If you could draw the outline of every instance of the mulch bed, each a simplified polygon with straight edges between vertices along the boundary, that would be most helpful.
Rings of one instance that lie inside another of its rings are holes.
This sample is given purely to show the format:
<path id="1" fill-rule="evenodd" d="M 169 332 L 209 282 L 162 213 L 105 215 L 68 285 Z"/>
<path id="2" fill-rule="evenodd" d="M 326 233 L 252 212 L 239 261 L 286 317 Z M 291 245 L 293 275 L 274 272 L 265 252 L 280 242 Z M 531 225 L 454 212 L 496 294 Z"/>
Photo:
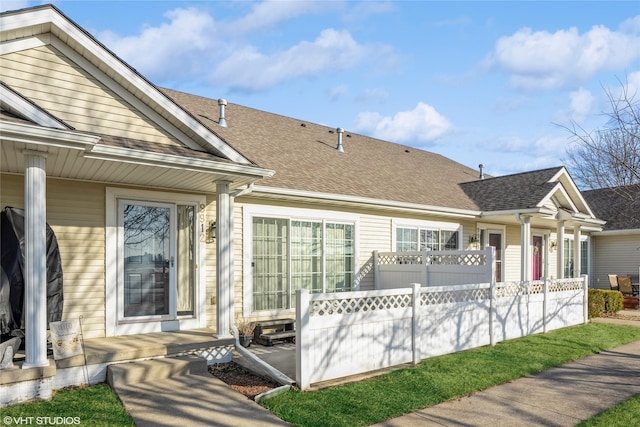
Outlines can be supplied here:
<path id="1" fill-rule="evenodd" d="M 258 376 L 234 362 L 210 365 L 208 369 L 211 374 L 227 384 L 232 388 L 248 398 L 253 400 L 255 396 L 280 386 L 275 382 Z"/>

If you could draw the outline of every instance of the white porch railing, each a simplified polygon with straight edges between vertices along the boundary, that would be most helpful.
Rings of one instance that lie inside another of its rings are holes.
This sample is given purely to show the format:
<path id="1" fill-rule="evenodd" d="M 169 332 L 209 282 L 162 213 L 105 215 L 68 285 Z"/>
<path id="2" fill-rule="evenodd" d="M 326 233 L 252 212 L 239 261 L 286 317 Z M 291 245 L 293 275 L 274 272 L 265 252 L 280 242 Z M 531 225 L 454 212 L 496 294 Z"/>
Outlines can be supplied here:
<path id="1" fill-rule="evenodd" d="M 504 340 L 587 322 L 587 276 L 582 278 L 518 283 L 484 283 L 467 285 L 422 287 L 415 283 L 410 288 L 325 294 L 310 294 L 308 290 L 297 290 L 296 313 L 297 318 L 296 337 L 296 381 L 302 390 L 308 389 L 310 384 L 380 369 L 409 362 L 416 363 L 426 358 L 490 344 Z"/>

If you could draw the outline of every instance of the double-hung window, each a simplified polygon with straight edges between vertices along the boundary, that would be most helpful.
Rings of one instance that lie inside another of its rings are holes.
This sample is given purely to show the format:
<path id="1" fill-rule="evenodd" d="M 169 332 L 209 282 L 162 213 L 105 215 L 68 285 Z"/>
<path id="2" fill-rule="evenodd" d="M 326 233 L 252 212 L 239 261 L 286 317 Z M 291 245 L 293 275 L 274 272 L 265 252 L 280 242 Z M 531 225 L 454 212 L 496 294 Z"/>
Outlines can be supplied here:
<path id="1" fill-rule="evenodd" d="M 353 290 L 355 274 L 355 223 L 346 221 L 257 215 L 250 215 L 251 235 L 250 264 L 251 290 L 250 312 L 287 310 L 295 307 L 295 290 L 300 289 L 307 289 L 313 293 L 349 291 Z"/>
<path id="2" fill-rule="evenodd" d="M 460 246 L 459 238 L 462 232 L 461 228 L 458 224 L 450 223 L 433 223 L 409 224 L 397 223 L 395 229 L 396 246 L 396 251 L 400 252 L 428 250 L 458 250 Z"/>

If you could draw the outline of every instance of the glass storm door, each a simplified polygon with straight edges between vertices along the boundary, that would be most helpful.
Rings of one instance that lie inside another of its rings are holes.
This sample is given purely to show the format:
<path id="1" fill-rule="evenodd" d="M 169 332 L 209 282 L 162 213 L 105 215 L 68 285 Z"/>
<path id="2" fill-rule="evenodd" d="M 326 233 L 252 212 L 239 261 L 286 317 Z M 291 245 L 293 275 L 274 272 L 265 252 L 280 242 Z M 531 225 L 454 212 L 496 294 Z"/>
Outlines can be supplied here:
<path id="1" fill-rule="evenodd" d="M 158 203 L 121 201 L 120 207 L 122 238 L 123 281 L 122 313 L 123 318 L 153 317 L 170 315 L 175 296 L 172 292 L 171 284 L 175 279 L 175 271 L 174 238 L 171 227 L 176 209 L 171 205 Z"/>
<path id="2" fill-rule="evenodd" d="M 178 205 L 174 204 L 125 200 L 119 200 L 118 204 L 120 239 L 118 259 L 121 266 L 118 288 L 119 320 L 130 321 L 175 319 L 179 317 L 193 317 L 195 313 L 196 252 L 195 225 L 196 220 L 195 205 Z"/>

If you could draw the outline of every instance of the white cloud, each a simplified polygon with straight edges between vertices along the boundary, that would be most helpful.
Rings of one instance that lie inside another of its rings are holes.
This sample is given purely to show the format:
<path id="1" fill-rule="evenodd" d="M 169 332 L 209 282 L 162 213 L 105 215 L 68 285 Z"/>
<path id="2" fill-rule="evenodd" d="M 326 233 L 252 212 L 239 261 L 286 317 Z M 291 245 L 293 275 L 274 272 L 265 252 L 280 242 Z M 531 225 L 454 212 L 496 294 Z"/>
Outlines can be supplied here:
<path id="1" fill-rule="evenodd" d="M 620 70 L 640 58 L 640 33 L 625 31 L 614 32 L 603 26 L 595 26 L 581 35 L 576 28 L 572 28 L 551 33 L 544 31 L 533 32 L 529 27 L 521 29 L 511 36 L 503 37 L 496 42 L 495 49 L 486 60 L 486 64 L 489 68 L 503 71 L 511 74 L 510 83 L 516 88 L 529 90 L 552 89 L 574 84 L 589 79 L 601 70 Z M 624 29 L 634 28 L 633 21 L 626 21 Z"/>
<path id="2" fill-rule="evenodd" d="M 331 88 L 328 92 L 329 100 L 333 102 L 337 101 L 339 99 L 348 93 L 348 87 L 345 85 L 341 85 Z"/>
<path id="3" fill-rule="evenodd" d="M 567 125 L 571 123 L 582 124 L 589 116 L 595 112 L 596 98 L 589 90 L 581 87 L 577 90 L 569 93 L 569 105 L 567 109 L 559 113 L 555 120 L 561 124 Z"/>
<path id="4" fill-rule="evenodd" d="M 249 14 L 233 22 L 224 25 L 224 32 L 227 34 L 237 34 L 253 32 L 267 28 L 271 28 L 282 22 L 307 14 L 320 12 L 325 13 L 339 4 L 335 2 L 297 1 L 287 1 L 273 0 L 256 3 Z"/>
<path id="5" fill-rule="evenodd" d="M 97 37 L 118 55 L 153 81 L 162 84 L 172 80 L 209 81 L 220 87 L 244 91 L 263 91 L 289 79 L 315 77 L 324 73 L 345 70 L 359 65 L 366 61 L 374 65 L 391 63 L 395 58 L 389 46 L 359 44 L 347 30 L 323 29 L 313 41 L 304 41 L 267 53 L 257 45 L 248 44 L 241 38 L 248 32 L 259 32 L 268 27 L 304 14 L 326 12 L 325 3 L 291 2 L 272 1 L 256 4 L 248 15 L 233 22 L 215 21 L 210 14 L 197 8 L 175 9 L 165 13 L 166 21 L 159 25 L 144 27 L 139 34 L 123 37 L 109 31 L 104 32 Z"/>
<path id="6" fill-rule="evenodd" d="M 211 16 L 195 8 L 177 9 L 164 13 L 170 21 L 157 27 L 145 27 L 139 35 L 122 37 L 108 31 L 100 34 L 98 38 L 123 59 L 152 79 L 161 79 L 169 77 L 176 78 L 195 74 L 207 69 L 208 53 L 214 52 L 217 47 L 215 25 Z"/>
<path id="7" fill-rule="evenodd" d="M 381 88 L 375 88 L 369 89 L 363 91 L 363 92 L 356 96 L 355 101 L 359 103 L 382 103 L 386 101 L 389 96 L 388 92 Z"/>
<path id="8" fill-rule="evenodd" d="M 412 143 L 417 146 L 420 143 L 432 142 L 445 134 L 452 129 L 451 123 L 431 106 L 421 102 L 412 110 L 399 112 L 392 117 L 385 117 L 376 112 L 365 112 L 358 114 L 356 121 L 355 130 L 362 133 L 371 135 L 377 138 L 400 143 Z"/>
<path id="9" fill-rule="evenodd" d="M 291 78 L 311 77 L 327 71 L 345 70 L 358 64 L 375 53 L 375 49 L 371 46 L 361 45 L 356 42 L 347 31 L 339 31 L 332 29 L 325 29 L 313 42 L 303 41 L 285 51 L 277 52 L 271 55 L 262 54 L 255 46 L 244 46 L 232 52 L 230 56 L 221 61 L 214 70 L 213 77 L 215 81 L 228 85 L 233 89 L 253 91 L 264 90 Z"/>

